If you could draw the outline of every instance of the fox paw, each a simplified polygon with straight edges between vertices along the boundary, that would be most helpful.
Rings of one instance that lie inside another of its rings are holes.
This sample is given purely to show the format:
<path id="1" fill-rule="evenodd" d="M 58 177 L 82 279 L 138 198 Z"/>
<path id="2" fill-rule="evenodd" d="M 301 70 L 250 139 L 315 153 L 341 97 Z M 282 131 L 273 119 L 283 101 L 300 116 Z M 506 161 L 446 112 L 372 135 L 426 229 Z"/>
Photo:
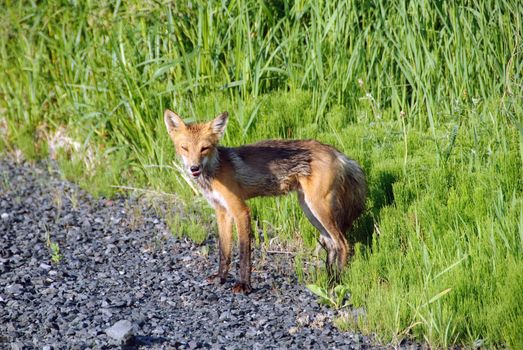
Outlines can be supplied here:
<path id="1" fill-rule="evenodd" d="M 251 284 L 239 282 L 233 286 L 232 291 L 234 293 L 240 293 L 249 294 L 252 290 L 252 289 L 250 285 Z"/>
<path id="2" fill-rule="evenodd" d="M 207 282 L 211 283 L 215 281 L 217 279 L 219 279 L 219 283 L 222 284 L 224 284 L 226 281 L 226 277 L 221 276 L 219 273 L 218 273 L 210 275 L 206 278 Z"/>

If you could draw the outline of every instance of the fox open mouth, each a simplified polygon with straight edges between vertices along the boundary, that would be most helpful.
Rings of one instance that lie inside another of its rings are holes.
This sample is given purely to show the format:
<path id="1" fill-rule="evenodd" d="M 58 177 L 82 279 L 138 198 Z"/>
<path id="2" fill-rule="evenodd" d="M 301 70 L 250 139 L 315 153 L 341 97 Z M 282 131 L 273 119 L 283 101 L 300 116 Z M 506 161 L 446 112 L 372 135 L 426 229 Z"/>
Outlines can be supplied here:
<path id="1" fill-rule="evenodd" d="M 191 171 L 191 175 L 195 178 L 199 177 L 201 174 L 201 170 L 197 170 L 199 171 Z"/>

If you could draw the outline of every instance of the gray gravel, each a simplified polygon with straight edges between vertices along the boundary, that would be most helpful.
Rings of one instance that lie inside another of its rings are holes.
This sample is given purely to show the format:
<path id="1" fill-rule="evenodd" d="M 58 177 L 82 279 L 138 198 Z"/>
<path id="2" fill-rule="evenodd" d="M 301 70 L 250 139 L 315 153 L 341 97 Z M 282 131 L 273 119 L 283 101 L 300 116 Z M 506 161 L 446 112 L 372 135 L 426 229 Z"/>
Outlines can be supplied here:
<path id="1" fill-rule="evenodd" d="M 234 276 L 224 285 L 208 284 L 204 278 L 217 268 L 214 238 L 205 243 L 212 248 L 207 256 L 198 245 L 174 238 L 169 232 L 162 218 L 158 217 L 141 201 L 123 198 L 111 200 L 94 199 L 70 183 L 61 180 L 48 163 L 37 165 L 17 164 L 7 159 L 0 159 L 0 348 L 47 349 L 105 349 L 122 347 L 150 349 L 305 349 L 358 349 L 375 347 L 367 337 L 357 334 L 341 333 L 332 325 L 333 311 L 317 304 L 317 299 L 294 276 L 291 258 L 268 254 L 261 263 L 259 253 L 254 253 L 254 266 L 261 266 L 253 271 L 253 293 L 248 296 L 231 294 Z M 55 258 L 60 262 L 52 261 L 51 243 L 56 243 Z"/>

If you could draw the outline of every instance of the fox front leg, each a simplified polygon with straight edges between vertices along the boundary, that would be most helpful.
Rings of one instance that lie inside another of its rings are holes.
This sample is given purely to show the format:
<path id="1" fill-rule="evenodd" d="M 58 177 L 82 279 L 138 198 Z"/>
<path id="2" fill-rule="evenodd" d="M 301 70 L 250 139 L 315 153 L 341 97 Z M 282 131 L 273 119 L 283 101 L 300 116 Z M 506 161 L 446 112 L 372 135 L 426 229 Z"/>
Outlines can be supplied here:
<path id="1" fill-rule="evenodd" d="M 237 213 L 234 218 L 237 229 L 239 241 L 240 264 L 239 268 L 240 272 L 240 281 L 236 283 L 232 290 L 235 294 L 241 292 L 247 294 L 252 291 L 251 282 L 251 236 L 250 215 L 249 210 L 246 206 L 235 212 Z"/>
<path id="2" fill-rule="evenodd" d="M 219 239 L 219 263 L 218 272 L 212 275 L 207 278 L 208 281 L 212 281 L 218 278 L 221 284 L 225 283 L 229 270 L 231 260 L 232 240 L 232 218 L 222 207 L 216 207 L 216 215 L 218 223 Z"/>

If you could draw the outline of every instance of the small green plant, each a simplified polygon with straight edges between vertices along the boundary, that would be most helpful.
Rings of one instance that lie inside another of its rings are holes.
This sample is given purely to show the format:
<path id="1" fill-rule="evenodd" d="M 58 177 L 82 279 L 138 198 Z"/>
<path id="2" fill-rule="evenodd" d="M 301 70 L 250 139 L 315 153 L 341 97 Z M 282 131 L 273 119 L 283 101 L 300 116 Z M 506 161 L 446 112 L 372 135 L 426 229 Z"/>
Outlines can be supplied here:
<path id="1" fill-rule="evenodd" d="M 62 254 L 60 252 L 60 248 L 58 244 L 58 243 L 51 241 L 50 235 L 48 231 L 47 233 L 47 237 L 46 242 L 47 246 L 50 251 L 51 259 L 52 263 L 56 264 L 60 263 L 60 262 L 63 258 Z"/>
<path id="2" fill-rule="evenodd" d="M 200 249 L 199 251 L 201 256 L 206 257 L 208 257 L 209 256 L 209 252 L 210 250 L 208 245 L 203 245 Z"/>
<path id="3" fill-rule="evenodd" d="M 73 210 L 77 210 L 78 208 L 79 201 L 78 198 L 78 194 L 77 192 L 73 192 L 69 194 L 67 194 L 67 196 L 70 202 L 73 209 Z"/>
<path id="4" fill-rule="evenodd" d="M 51 242 L 50 244 L 51 256 L 51 261 L 56 264 L 57 264 L 61 261 L 63 257 L 60 253 L 60 249 L 59 245 L 55 242 Z"/>
<path id="5" fill-rule="evenodd" d="M 349 289 L 344 285 L 338 285 L 331 289 L 326 288 L 316 284 L 308 284 L 306 287 L 314 294 L 320 297 L 320 302 L 336 309 L 343 308 L 349 306 L 349 302 L 347 300 Z"/>
<path id="6" fill-rule="evenodd" d="M 10 188 L 10 183 L 9 179 L 7 175 L 7 173 L 2 173 L 2 181 L 0 183 L 0 188 L 1 188 L 6 191 Z"/>
<path id="7" fill-rule="evenodd" d="M 62 205 L 63 203 L 62 192 L 58 190 L 55 190 L 52 194 L 52 200 L 53 204 L 56 208 L 55 217 L 55 223 L 58 223 L 62 214 L 63 207 Z"/>

